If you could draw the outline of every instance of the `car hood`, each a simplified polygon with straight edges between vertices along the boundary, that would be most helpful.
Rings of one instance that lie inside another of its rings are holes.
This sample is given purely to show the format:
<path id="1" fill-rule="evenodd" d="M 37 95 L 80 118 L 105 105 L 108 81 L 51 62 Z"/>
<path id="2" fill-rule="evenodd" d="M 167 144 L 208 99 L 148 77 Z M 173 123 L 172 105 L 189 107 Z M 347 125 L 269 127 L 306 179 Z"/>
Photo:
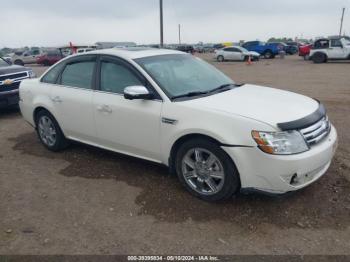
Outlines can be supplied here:
<path id="1" fill-rule="evenodd" d="M 277 89 L 247 84 L 228 91 L 205 97 L 185 102 L 189 105 L 199 109 L 204 108 L 208 109 L 211 111 L 217 111 L 229 114 L 238 115 L 266 123 L 276 128 L 278 123 L 289 122 L 303 118 L 315 112 L 319 108 L 319 103 L 315 100 L 305 96 L 290 92 Z"/>
<path id="2" fill-rule="evenodd" d="M 30 69 L 22 66 L 14 65 L 10 65 L 8 66 L 0 67 L 0 75 L 4 75 L 20 72 L 32 70 Z"/>
<path id="3" fill-rule="evenodd" d="M 254 56 L 260 56 L 260 54 L 254 51 L 248 51 L 248 54 Z"/>

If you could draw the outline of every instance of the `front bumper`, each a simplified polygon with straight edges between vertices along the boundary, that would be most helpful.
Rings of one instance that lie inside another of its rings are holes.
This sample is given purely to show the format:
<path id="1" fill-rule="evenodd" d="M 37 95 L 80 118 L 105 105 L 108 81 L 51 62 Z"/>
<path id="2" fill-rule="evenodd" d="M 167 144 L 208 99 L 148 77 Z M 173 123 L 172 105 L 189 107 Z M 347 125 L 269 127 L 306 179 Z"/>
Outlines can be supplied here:
<path id="1" fill-rule="evenodd" d="M 18 105 L 19 101 L 19 90 L 17 89 L 15 90 L 0 92 L 0 108 L 5 108 L 11 106 Z"/>
<path id="2" fill-rule="evenodd" d="M 258 148 L 222 147 L 234 161 L 240 174 L 242 189 L 253 189 L 274 194 L 281 194 L 298 190 L 307 186 L 314 182 L 327 172 L 337 147 L 337 134 L 336 129 L 332 126 L 330 134 L 320 143 L 312 147 L 309 151 L 299 154 L 283 156 L 279 155 L 270 155 L 263 152 Z"/>

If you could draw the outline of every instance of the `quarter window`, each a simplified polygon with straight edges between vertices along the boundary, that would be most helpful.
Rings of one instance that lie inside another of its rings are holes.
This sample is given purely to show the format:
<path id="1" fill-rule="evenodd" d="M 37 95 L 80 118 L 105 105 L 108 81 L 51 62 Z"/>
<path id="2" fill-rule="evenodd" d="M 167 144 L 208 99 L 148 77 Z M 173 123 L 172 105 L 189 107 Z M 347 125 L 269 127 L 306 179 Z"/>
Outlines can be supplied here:
<path id="1" fill-rule="evenodd" d="M 82 62 L 77 62 L 69 64 L 67 64 L 62 74 L 61 79 L 61 84 L 67 86 L 82 88 L 87 89 L 92 89 L 92 82 L 93 74 L 95 63 L 94 61 L 84 61 Z"/>
<path id="2" fill-rule="evenodd" d="M 101 91 L 123 94 L 126 87 L 131 86 L 139 85 L 143 85 L 141 82 L 129 69 L 122 65 L 117 63 L 103 61 L 101 64 L 101 83 L 100 87 Z"/>

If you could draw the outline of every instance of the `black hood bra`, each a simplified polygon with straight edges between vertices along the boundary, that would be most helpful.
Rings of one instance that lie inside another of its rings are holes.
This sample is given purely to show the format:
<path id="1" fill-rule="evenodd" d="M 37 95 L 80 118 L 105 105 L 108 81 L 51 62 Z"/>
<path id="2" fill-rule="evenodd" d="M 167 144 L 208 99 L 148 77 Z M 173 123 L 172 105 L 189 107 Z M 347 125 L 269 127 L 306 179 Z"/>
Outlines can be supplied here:
<path id="1" fill-rule="evenodd" d="M 282 131 L 295 130 L 297 130 L 305 128 L 314 124 L 326 116 L 326 110 L 324 106 L 319 101 L 319 106 L 317 110 L 311 114 L 303 118 L 289 122 L 279 123 L 277 125 Z"/>

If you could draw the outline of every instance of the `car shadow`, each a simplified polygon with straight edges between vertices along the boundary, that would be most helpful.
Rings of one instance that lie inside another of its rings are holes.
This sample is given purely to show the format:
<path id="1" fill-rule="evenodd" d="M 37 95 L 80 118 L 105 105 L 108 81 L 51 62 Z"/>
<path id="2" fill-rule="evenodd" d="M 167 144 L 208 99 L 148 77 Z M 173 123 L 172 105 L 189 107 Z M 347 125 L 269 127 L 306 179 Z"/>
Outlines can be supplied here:
<path id="1" fill-rule="evenodd" d="M 5 118 L 13 118 L 15 116 L 20 116 L 20 111 L 18 106 L 13 106 L 15 107 L 4 108 L 0 109 L 0 119 Z"/>
<path id="2" fill-rule="evenodd" d="M 136 196 L 135 201 L 140 207 L 139 215 L 151 215 L 159 221 L 174 223 L 184 222 L 189 220 L 203 222 L 214 220 L 239 224 L 243 229 L 254 230 L 258 225 L 266 223 L 280 227 L 317 228 L 347 228 L 350 224 L 350 183 L 337 172 L 341 164 L 336 157 L 327 174 L 311 186 L 294 194 L 282 197 L 273 197 L 257 194 L 244 195 L 240 194 L 229 200 L 217 203 L 208 203 L 194 197 L 187 192 L 178 181 L 177 177 L 169 174 L 166 167 L 131 157 L 76 143 L 66 150 L 59 153 L 48 152 L 40 143 L 35 133 L 31 132 L 10 139 L 14 144 L 13 149 L 22 153 L 48 159 L 49 162 L 58 159 L 62 159 L 70 163 L 68 167 L 57 172 L 68 177 L 82 177 L 88 179 L 108 179 L 125 182 L 129 185 L 143 189 L 140 194 Z"/>

